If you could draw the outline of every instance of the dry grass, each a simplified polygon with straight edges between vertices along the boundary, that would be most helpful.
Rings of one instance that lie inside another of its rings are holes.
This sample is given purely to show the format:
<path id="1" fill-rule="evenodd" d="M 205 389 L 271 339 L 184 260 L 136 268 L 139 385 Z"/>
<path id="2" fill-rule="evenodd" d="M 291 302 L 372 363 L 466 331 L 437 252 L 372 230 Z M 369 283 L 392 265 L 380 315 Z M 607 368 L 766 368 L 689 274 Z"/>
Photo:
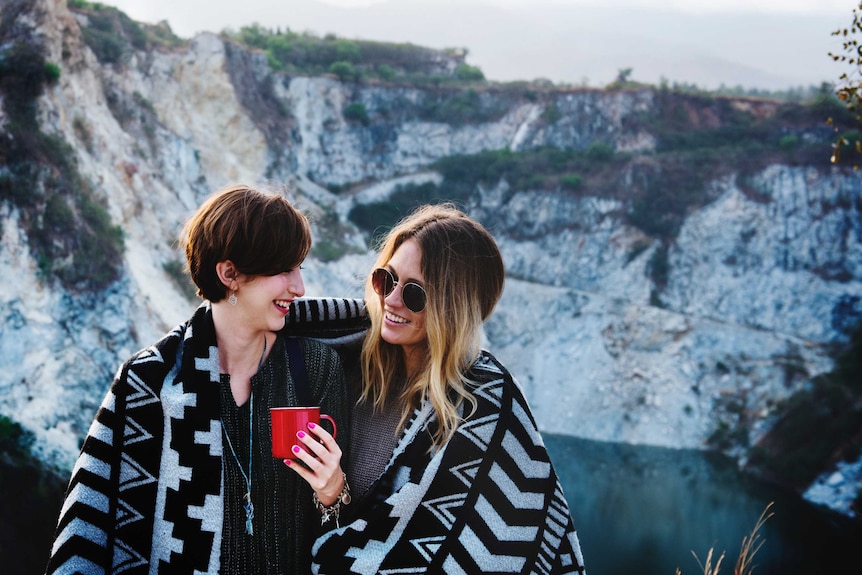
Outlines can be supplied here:
<path id="1" fill-rule="evenodd" d="M 759 532 L 766 521 L 775 514 L 769 510 L 775 502 L 769 502 L 761 514 L 749 536 L 743 537 L 740 552 L 733 570 L 733 575 L 752 575 L 754 571 L 754 557 L 764 543 Z M 694 552 L 692 553 L 701 568 L 704 575 L 718 575 L 726 552 L 722 552 L 713 565 L 714 553 L 714 548 L 710 548 L 707 554 L 705 563 L 702 563 Z M 682 575 L 678 567 L 674 575 Z"/>

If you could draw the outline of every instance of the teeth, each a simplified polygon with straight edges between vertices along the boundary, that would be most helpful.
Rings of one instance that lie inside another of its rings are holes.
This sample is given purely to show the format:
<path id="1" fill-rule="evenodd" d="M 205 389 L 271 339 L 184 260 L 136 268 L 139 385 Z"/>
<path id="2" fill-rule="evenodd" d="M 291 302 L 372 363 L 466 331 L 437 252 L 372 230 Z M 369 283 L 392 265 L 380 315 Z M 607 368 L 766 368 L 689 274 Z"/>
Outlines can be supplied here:
<path id="1" fill-rule="evenodd" d="M 409 321 L 403 318 L 394 315 L 388 312 L 384 314 L 387 319 L 396 323 L 404 324 L 409 323 Z"/>
<path id="2" fill-rule="evenodd" d="M 291 302 L 286 300 L 276 300 L 275 302 L 278 306 L 287 308 L 288 307 L 289 307 Z"/>

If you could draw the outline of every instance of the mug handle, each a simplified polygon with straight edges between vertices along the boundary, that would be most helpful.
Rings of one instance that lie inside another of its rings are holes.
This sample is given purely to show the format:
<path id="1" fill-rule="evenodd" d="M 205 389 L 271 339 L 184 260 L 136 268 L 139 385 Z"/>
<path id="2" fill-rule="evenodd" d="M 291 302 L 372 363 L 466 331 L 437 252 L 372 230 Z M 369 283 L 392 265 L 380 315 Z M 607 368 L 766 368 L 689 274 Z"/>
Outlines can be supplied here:
<path id="1" fill-rule="evenodd" d="M 320 419 L 322 420 L 326 420 L 332 425 L 333 429 L 332 433 L 333 439 L 336 439 L 337 435 L 337 427 L 334 418 L 333 419 L 330 415 L 324 414 L 320 414 Z"/>

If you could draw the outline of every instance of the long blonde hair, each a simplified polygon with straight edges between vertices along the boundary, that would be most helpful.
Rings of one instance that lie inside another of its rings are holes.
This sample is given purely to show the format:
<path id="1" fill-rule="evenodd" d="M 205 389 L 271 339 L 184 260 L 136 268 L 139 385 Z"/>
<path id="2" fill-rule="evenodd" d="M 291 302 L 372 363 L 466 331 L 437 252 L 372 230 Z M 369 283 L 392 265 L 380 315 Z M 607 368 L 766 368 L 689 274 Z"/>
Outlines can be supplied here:
<path id="1" fill-rule="evenodd" d="M 427 293 L 426 316 L 427 343 L 425 360 L 419 373 L 411 374 L 402 391 L 406 404 L 401 419 L 401 426 L 424 398 L 431 402 L 440 424 L 433 438 L 435 445 L 440 446 L 450 439 L 460 422 L 459 409 L 465 400 L 475 407 L 466 372 L 480 352 L 483 322 L 490 316 L 502 293 L 505 274 L 504 264 L 498 246 L 491 235 L 484 227 L 451 204 L 423 205 L 400 221 L 383 239 L 374 268 L 385 266 L 402 243 L 411 238 L 421 247 L 421 268 Z M 365 297 L 372 326 L 364 341 L 361 356 L 363 382 L 362 401 L 372 401 L 376 409 L 382 409 L 395 391 L 401 389 L 400 382 L 408 377 L 401 348 L 386 342 L 380 337 L 383 313 L 382 298 L 374 292 L 369 275 L 366 281 Z"/>

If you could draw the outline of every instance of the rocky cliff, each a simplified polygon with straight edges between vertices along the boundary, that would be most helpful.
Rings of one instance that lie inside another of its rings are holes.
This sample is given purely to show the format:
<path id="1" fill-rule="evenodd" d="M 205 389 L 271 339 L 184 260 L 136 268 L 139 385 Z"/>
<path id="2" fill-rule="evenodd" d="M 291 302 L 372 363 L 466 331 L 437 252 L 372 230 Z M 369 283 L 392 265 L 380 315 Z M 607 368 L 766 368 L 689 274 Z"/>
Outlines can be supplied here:
<path id="1" fill-rule="evenodd" d="M 360 277 L 370 264 L 369 235 L 354 216 L 361 207 L 387 206 L 411 193 L 455 198 L 492 230 L 503 251 L 509 273 L 504 298 L 486 328 L 488 346 L 523 384 L 542 430 L 607 441 L 722 450 L 743 460 L 774 425 L 781 406 L 834 368 L 833 349 L 862 314 L 862 176 L 828 163 L 830 133 L 821 118 L 800 118 L 798 109 L 766 100 L 698 98 L 646 86 L 599 90 L 521 84 L 464 86 L 345 80 L 329 74 L 309 76 L 273 70 L 265 54 L 212 33 L 168 46 L 132 46 L 115 62 L 100 60 L 85 40 L 93 11 L 69 8 L 64 0 L 5 0 L 0 15 L 0 58 L 10 79 L 13 52 L 23 44 L 38 46 L 46 62 L 60 70 L 35 98 L 35 129 L 67 151 L 73 171 L 42 168 L 20 189 L 10 150 L 25 140 L 7 82 L 0 128 L 7 142 L 0 209 L 0 314 L 0 411 L 36 435 L 35 453 L 51 465 L 67 470 L 120 361 L 189 315 L 195 304 L 173 271 L 181 260 L 174 243 L 183 221 L 212 190 L 238 180 L 279 186 L 313 218 L 316 248 L 306 265 L 307 295 L 360 296 Z M 75 280 L 74 270 L 93 261 L 44 229 L 51 202 L 73 172 L 85 199 L 69 205 L 73 215 L 92 203 L 104 209 L 110 229 L 121 230 L 122 250 L 103 266 L 104 281 Z M 847 513 L 861 478 L 858 463 L 830 462 L 812 482 L 810 497 Z M 767 121 L 760 143 L 731 153 L 685 154 L 695 141 Z M 463 158 L 459 166 L 488 165 L 482 176 L 456 179 L 451 158 Z M 453 101 L 471 112 L 457 121 L 442 114 Z M 551 156 L 570 167 L 560 176 Z M 498 166 L 507 159 L 522 171 Z"/>

